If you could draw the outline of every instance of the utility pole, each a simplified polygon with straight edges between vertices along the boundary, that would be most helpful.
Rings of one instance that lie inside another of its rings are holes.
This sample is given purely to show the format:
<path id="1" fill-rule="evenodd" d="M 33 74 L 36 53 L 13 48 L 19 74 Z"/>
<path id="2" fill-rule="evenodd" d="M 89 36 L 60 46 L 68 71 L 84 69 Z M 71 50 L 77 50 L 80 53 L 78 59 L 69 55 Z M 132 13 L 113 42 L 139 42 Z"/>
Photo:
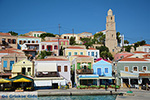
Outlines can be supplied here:
<path id="1" fill-rule="evenodd" d="M 59 25 L 59 31 L 58 42 L 58 57 L 59 55 L 59 45 L 60 33 L 60 23 Z"/>

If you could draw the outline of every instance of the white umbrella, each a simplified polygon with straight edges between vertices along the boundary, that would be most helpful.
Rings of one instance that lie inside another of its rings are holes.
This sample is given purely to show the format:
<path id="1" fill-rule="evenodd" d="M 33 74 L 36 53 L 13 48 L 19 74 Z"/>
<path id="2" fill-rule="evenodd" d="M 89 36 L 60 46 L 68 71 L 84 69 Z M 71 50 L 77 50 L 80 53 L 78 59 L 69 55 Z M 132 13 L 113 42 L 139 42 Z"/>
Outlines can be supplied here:
<path id="1" fill-rule="evenodd" d="M 84 63 L 79 66 L 90 66 L 88 64 Z"/>

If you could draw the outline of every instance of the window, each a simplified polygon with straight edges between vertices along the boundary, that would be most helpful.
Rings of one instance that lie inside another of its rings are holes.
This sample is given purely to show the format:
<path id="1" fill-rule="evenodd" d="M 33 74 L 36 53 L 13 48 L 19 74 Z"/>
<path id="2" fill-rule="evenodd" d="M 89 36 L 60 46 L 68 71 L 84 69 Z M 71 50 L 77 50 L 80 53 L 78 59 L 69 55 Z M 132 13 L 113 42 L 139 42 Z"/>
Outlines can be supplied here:
<path id="1" fill-rule="evenodd" d="M 8 43 L 12 44 L 11 43 L 11 39 L 8 39 Z"/>
<path id="2" fill-rule="evenodd" d="M 22 44 L 22 40 L 19 40 L 19 44 Z"/>
<path id="3" fill-rule="evenodd" d="M 94 56 L 94 52 L 91 52 L 91 55 Z"/>
<path id="4" fill-rule="evenodd" d="M 67 66 L 64 66 L 64 72 L 67 72 Z"/>
<path id="5" fill-rule="evenodd" d="M 145 66 L 143 66 L 143 71 L 147 71 L 147 67 Z"/>
<path id="6" fill-rule="evenodd" d="M 29 39 L 28 42 L 29 43 L 30 43 Z"/>
<path id="7" fill-rule="evenodd" d="M 26 43 L 25 39 L 23 42 L 24 43 Z"/>
<path id="8" fill-rule="evenodd" d="M 112 36 L 113 38 L 113 33 Z"/>
<path id="9" fill-rule="evenodd" d="M 14 63 L 14 61 L 10 61 L 10 69 L 11 71 Z"/>
<path id="10" fill-rule="evenodd" d="M 74 52 L 74 55 L 77 55 L 77 52 Z"/>
<path id="11" fill-rule="evenodd" d="M 38 41 L 35 42 L 38 43 Z"/>
<path id="12" fill-rule="evenodd" d="M 69 35 L 68 38 L 69 40 Z"/>
<path id="13" fill-rule="evenodd" d="M 96 52 L 96 57 L 98 57 L 98 52 Z"/>
<path id="14" fill-rule="evenodd" d="M 83 55 L 83 52 L 80 52 L 80 55 Z"/>
<path id="15" fill-rule="evenodd" d="M 71 52 L 68 52 L 68 56 L 71 56 Z"/>
<path id="16" fill-rule="evenodd" d="M 61 42 L 61 45 L 63 45 L 63 42 Z"/>
<path id="17" fill-rule="evenodd" d="M 35 43 L 35 41 L 32 41 L 32 43 Z"/>
<path id="18" fill-rule="evenodd" d="M 112 21 L 112 16 L 111 19 Z"/>
<path id="19" fill-rule="evenodd" d="M 37 34 L 37 37 L 39 37 L 39 34 Z"/>
<path id="20" fill-rule="evenodd" d="M 54 49 L 58 49 L 56 44 L 54 47 Z"/>
<path id="21" fill-rule="evenodd" d="M 28 68 L 28 72 L 31 72 L 31 68 Z"/>
<path id="22" fill-rule="evenodd" d="M 42 49 L 45 49 L 45 47 L 46 46 L 42 45 Z"/>
<path id="23" fill-rule="evenodd" d="M 66 36 L 64 36 L 64 39 L 66 39 Z"/>
<path id="24" fill-rule="evenodd" d="M 147 52 L 147 48 L 145 48 L 144 51 Z"/>
<path id="25" fill-rule="evenodd" d="M 112 52 L 114 52 L 114 49 L 112 49 Z"/>
<path id="26" fill-rule="evenodd" d="M 61 72 L 61 66 L 58 66 L 58 72 Z"/>
<path id="27" fill-rule="evenodd" d="M 36 34 L 34 34 L 34 37 L 36 37 Z"/>
<path id="28" fill-rule="evenodd" d="M 108 73 L 108 68 L 105 68 L 105 73 Z"/>
<path id="29" fill-rule="evenodd" d="M 6 68 L 7 68 L 7 61 L 3 61 L 3 67 Z"/>
<path id="30" fill-rule="evenodd" d="M 88 56 L 90 56 L 90 52 L 88 52 Z"/>
<path id="31" fill-rule="evenodd" d="M 126 66 L 123 68 L 125 69 L 123 70 L 128 72 L 129 71 L 129 67 L 127 66 Z"/>
<path id="32" fill-rule="evenodd" d="M 133 69 L 133 71 L 138 71 L 138 70 L 137 66 L 134 66 Z"/>
<path id="33" fill-rule="evenodd" d="M 13 39 L 12 42 L 14 44 L 16 44 L 16 39 Z"/>

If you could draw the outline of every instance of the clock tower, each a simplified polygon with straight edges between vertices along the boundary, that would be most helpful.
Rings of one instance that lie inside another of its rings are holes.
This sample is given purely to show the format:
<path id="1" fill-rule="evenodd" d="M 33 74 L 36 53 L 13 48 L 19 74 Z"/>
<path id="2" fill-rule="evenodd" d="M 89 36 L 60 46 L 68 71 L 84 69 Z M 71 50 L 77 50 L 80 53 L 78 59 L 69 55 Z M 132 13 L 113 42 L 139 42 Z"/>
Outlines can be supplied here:
<path id="1" fill-rule="evenodd" d="M 110 8 L 107 13 L 106 22 L 106 35 L 105 42 L 105 46 L 109 48 L 109 50 L 112 54 L 113 55 L 114 55 L 120 50 L 117 43 L 116 34 L 116 29 L 115 20 L 115 16 L 114 16 L 112 11 Z"/>

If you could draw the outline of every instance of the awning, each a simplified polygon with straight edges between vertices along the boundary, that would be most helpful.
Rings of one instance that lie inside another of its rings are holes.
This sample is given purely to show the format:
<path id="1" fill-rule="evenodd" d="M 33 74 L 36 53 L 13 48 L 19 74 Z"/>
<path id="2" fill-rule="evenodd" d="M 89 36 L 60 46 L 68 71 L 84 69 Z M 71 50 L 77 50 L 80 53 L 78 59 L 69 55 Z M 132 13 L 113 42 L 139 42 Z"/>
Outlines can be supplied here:
<path id="1" fill-rule="evenodd" d="M 78 75 L 79 79 L 98 79 L 99 77 L 99 75 Z"/>
<path id="2" fill-rule="evenodd" d="M 38 71 L 42 72 L 44 71 L 47 72 L 53 72 L 57 71 L 57 68 L 56 63 L 38 63 L 37 66 L 37 71 L 40 72 Z"/>
<path id="3" fill-rule="evenodd" d="M 38 87 L 39 86 L 52 86 L 52 82 L 51 81 L 53 80 L 37 80 L 35 81 L 34 82 L 34 86 Z"/>
<path id="4" fill-rule="evenodd" d="M 116 79 L 113 77 L 99 77 L 99 79 Z"/>
<path id="5" fill-rule="evenodd" d="M 12 82 L 32 82 L 32 80 L 24 78 L 19 78 L 21 79 L 17 79 Z"/>
<path id="6" fill-rule="evenodd" d="M 11 82 L 11 80 L 5 79 L 0 79 L 0 83 L 7 83 Z"/>

